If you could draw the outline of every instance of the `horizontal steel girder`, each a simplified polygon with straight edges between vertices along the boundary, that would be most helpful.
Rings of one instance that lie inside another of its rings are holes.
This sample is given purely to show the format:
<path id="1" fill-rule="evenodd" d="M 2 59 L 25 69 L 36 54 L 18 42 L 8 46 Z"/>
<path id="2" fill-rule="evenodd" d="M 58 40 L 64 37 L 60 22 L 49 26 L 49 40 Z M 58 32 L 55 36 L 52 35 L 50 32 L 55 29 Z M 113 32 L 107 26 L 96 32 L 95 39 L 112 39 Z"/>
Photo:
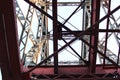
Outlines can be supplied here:
<path id="1" fill-rule="evenodd" d="M 31 75 L 32 73 L 32 80 L 37 80 L 37 79 L 41 80 L 43 79 L 50 80 L 54 80 L 52 79 L 57 80 L 61 79 L 64 80 L 69 80 L 67 79 L 72 80 L 77 80 L 75 79 L 84 80 L 113 80 L 113 79 L 115 80 L 120 79 L 119 72 L 118 74 L 119 70 L 118 71 L 117 73 L 116 68 L 111 68 L 103 69 L 102 66 L 101 67 L 100 65 L 96 67 L 96 73 L 94 74 L 89 73 L 88 71 L 88 67 L 84 66 L 59 66 L 58 69 L 59 74 L 58 75 L 54 75 L 54 67 L 51 66 L 47 67 L 43 67 L 45 66 L 37 68 L 33 71 L 32 71 Z"/>
<path id="2" fill-rule="evenodd" d="M 64 66 L 58 66 L 58 70 L 59 74 L 76 74 L 89 73 L 89 71 L 88 70 L 90 69 L 86 66 L 84 66 L 80 65 L 82 66 L 78 65 L 68 65 Z M 119 74 L 120 72 L 119 73 L 120 69 L 118 69 L 115 67 L 111 65 L 106 65 L 104 69 L 103 66 L 104 65 L 96 65 L 96 73 L 99 74 L 105 74 L 112 73 L 116 71 L 118 71 Z M 54 74 L 54 67 L 52 66 L 39 66 L 39 67 L 35 69 L 32 71 L 31 72 L 31 73 L 40 74 Z M 30 70 L 32 67 L 29 67 Z"/>

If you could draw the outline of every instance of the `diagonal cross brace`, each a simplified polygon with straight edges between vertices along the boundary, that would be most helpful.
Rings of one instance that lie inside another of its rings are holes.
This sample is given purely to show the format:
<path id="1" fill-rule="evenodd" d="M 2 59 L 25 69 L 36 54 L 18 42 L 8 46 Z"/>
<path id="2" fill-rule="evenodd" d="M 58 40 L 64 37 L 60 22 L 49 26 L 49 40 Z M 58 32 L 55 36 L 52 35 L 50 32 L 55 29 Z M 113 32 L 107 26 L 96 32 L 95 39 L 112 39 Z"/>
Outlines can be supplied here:
<path id="1" fill-rule="evenodd" d="M 28 0 L 25 0 L 25 1 L 35 8 L 42 13 L 52 20 L 53 20 L 53 16 L 52 16 L 44 11 L 44 10 L 41 9 L 33 3 Z M 57 26 L 60 27 L 62 27 L 71 33 L 75 35 L 78 35 L 76 34 L 73 32 L 72 31 L 72 30 L 67 27 L 59 21 L 56 22 L 61 26 Z M 67 20 L 67 22 L 70 18 L 74 13 L 74 11 Z M 85 1 L 86 0 L 82 1 L 80 5 L 82 5 Z M 79 7 L 75 10 L 76 13 L 76 11 Z M 66 23 L 66 22 L 65 21 L 65 23 Z"/>

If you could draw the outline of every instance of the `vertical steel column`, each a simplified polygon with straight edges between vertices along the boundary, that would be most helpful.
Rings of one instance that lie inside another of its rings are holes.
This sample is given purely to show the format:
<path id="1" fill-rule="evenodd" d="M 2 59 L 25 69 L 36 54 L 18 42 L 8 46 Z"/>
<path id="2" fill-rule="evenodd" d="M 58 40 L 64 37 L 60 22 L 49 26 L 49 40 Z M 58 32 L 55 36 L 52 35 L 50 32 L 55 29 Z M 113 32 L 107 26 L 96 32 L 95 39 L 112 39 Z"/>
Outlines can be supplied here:
<path id="1" fill-rule="evenodd" d="M 3 14 L 0 14 L 0 60 L 1 58 L 0 63 L 2 62 L 2 64 L 0 66 L 2 65 L 1 71 L 2 69 L 3 79 L 1 80 L 21 80 L 21 75 L 20 62 L 19 57 L 17 37 L 17 30 L 15 17 L 14 4 L 14 0 L 0 0 L 0 12 Z"/>
<path id="2" fill-rule="evenodd" d="M 58 31 L 57 26 L 57 0 L 52 0 L 52 4 L 53 14 L 53 43 L 54 53 L 55 51 L 54 56 L 54 73 L 57 74 L 58 74 L 58 52 L 56 52 L 58 49 L 58 39 L 57 35 L 58 37 L 57 32 L 58 32 L 57 29 Z"/>
<path id="3" fill-rule="evenodd" d="M 10 79 L 10 74 L 11 70 L 10 72 L 10 66 L 7 53 L 7 50 L 5 50 L 5 48 L 8 49 L 7 48 L 5 40 L 5 35 L 4 31 L 5 33 L 4 28 L 5 27 L 3 19 L 3 15 L 0 9 L 0 65 L 1 69 L 2 77 L 3 80 L 9 80 L 7 79 L 11 80 L 14 78 L 11 77 Z"/>
<path id="4" fill-rule="evenodd" d="M 96 54 L 97 56 L 98 42 L 98 34 L 99 24 L 98 24 L 94 27 L 92 27 L 92 32 L 93 30 L 94 34 L 90 35 L 90 44 L 95 47 L 94 48 L 93 50 L 90 46 L 90 50 L 89 53 L 90 51 L 89 56 L 89 60 L 90 64 L 89 67 L 90 73 L 95 73 L 96 71 L 96 56 L 97 58 Z M 90 11 L 92 11 L 91 14 L 91 26 L 95 24 L 99 19 L 100 5 L 100 0 L 92 0 L 91 5 L 92 10 Z"/>
<path id="5" fill-rule="evenodd" d="M 107 52 L 107 47 L 108 39 L 109 33 L 108 35 L 109 24 L 110 20 L 108 16 L 107 20 L 106 29 L 105 42 L 105 47 L 104 52 L 105 56 Z M 110 13 L 111 0 L 109 0 L 109 2 L 107 6 L 108 8 L 108 13 Z M 103 67 L 104 67 L 106 63 L 105 62 L 106 60 L 104 56 L 103 61 Z"/>

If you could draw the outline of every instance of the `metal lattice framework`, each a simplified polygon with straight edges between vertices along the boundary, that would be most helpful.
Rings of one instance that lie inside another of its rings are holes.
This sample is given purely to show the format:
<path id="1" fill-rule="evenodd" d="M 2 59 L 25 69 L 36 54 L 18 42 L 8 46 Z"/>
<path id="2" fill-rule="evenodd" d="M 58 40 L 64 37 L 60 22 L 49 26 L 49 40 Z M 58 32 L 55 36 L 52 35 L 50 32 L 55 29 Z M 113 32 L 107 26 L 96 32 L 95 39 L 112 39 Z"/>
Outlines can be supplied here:
<path id="1" fill-rule="evenodd" d="M 120 78 L 119 72 L 120 64 L 119 60 L 120 46 L 120 34 L 119 36 L 120 16 L 117 14 L 119 13 L 120 5 L 114 5 L 114 2 L 119 2 L 118 0 L 114 1 L 110 0 L 84 0 L 74 1 L 46 0 L 26 0 L 21 3 L 25 3 L 25 7 L 21 6 L 20 1 L 16 0 L 11 1 L 7 0 L 7 2 L 13 5 L 5 4 L 6 2 L 2 1 L 0 3 L 2 3 L 5 5 L 0 5 L 0 26 L 2 26 L 0 34 L 2 36 L 1 41 L 6 46 L 0 46 L 1 50 L 0 51 L 4 53 L 4 56 L 1 52 L 0 63 L 3 76 L 3 80 L 30 80 L 28 79 L 35 80 L 41 80 L 45 79 L 50 80 L 56 80 L 60 79 L 65 80 L 95 80 L 119 80 Z M 17 21 L 18 31 L 18 35 L 12 34 L 17 32 L 15 20 Z M 10 10 L 4 10 L 4 8 L 9 8 L 7 7 L 12 6 Z M 14 27 L 9 30 L 9 25 Z M 60 9 L 62 9 L 63 13 L 60 13 Z M 10 74 L 14 75 L 11 77 L 10 76 Z M 14 12 L 15 7 L 16 14 Z M 12 15 L 9 18 L 8 15 Z M 9 19 L 12 19 L 9 23 Z M 18 36 L 18 40 L 17 40 L 16 36 Z M 19 56 L 20 55 L 20 62 L 19 60 Z M 19 54 L 14 54 L 16 53 L 21 53 Z M 5 63 L 3 66 L 3 61 Z M 74 18 L 74 16 L 78 16 Z M 16 18 L 14 16 L 16 15 Z M 14 43 L 16 44 L 11 44 Z M 18 41 L 18 45 L 17 42 Z"/>
<path id="2" fill-rule="evenodd" d="M 18 5 L 17 1 L 15 1 L 16 5 L 16 12 L 18 20 L 21 24 L 22 29 L 20 33 L 20 38 L 19 42 L 20 48 L 20 52 L 22 55 L 22 60 L 25 65 L 26 66 L 30 65 L 34 65 L 37 64 L 38 60 L 38 56 L 41 56 L 40 59 L 41 57 L 41 60 L 47 57 L 48 56 L 47 47 L 48 49 L 47 44 L 48 46 L 47 37 L 47 24 L 46 26 L 47 22 L 45 21 L 47 21 L 45 16 L 33 7 L 30 4 L 28 10 L 26 17 L 24 17 L 22 10 L 20 8 L 19 3 Z M 32 26 L 32 21 L 33 19 L 35 13 L 38 21 L 39 22 L 34 23 Z M 33 33 L 33 28 L 36 27 L 37 27 L 36 33 Z M 44 6 L 38 5 L 43 8 L 44 11 L 46 11 L 46 8 Z M 34 26 L 34 24 L 37 24 L 35 23 L 39 23 L 38 24 Z M 27 50 L 26 52 L 27 48 L 29 48 L 28 52 Z M 29 44 L 32 43 L 31 45 Z"/>
<path id="3" fill-rule="evenodd" d="M 25 54 L 25 45 L 27 45 L 27 42 L 28 41 L 24 40 L 26 37 L 26 40 L 28 36 L 29 38 L 33 44 L 32 48 L 27 52 L 28 56 L 26 57 L 31 56 L 32 56 L 33 59 L 33 55 L 34 53 L 37 54 L 33 51 L 36 49 L 37 49 L 35 45 L 39 45 L 40 44 L 40 45 L 44 43 L 44 39 L 43 41 L 40 41 L 43 43 L 36 43 L 37 38 L 35 40 L 35 38 L 31 29 L 30 26 L 33 16 L 32 18 L 34 11 L 33 13 L 34 9 L 31 7 L 33 6 L 30 6 L 27 13 L 26 22 L 31 22 L 26 24 L 28 25 L 25 27 L 26 31 L 25 29 L 24 31 L 24 27 L 21 33 L 20 41 L 20 45 L 22 42 L 24 46 L 22 49 L 21 47 L 21 53 L 23 49 L 23 54 L 27 55 Z M 86 5 L 83 8 L 84 17 L 83 18 L 84 22 L 83 23 L 83 29 L 81 30 L 85 30 L 89 28 L 90 28 L 91 23 L 90 22 L 91 18 L 90 20 L 91 16 L 90 17 L 91 9 L 91 5 L 90 7 L 91 2 L 89 0 L 85 1 L 85 5 L 84 2 L 60 2 L 56 3 L 59 4 L 56 6 L 78 6 L 78 7 L 73 13 L 72 15 L 71 13 L 71 16 L 75 14 L 79 9 L 81 6 Z M 105 43 L 106 41 L 105 40 L 107 39 L 113 34 L 114 34 L 117 40 L 118 40 L 117 34 L 114 33 L 109 33 L 109 34 L 107 33 L 108 38 L 106 36 L 102 36 L 104 37 L 102 39 L 97 42 L 99 42 L 98 47 L 102 53 L 103 52 L 104 53 L 103 51 L 104 51 L 105 46 L 106 47 L 105 44 L 107 43 Z M 84 60 L 83 58 L 87 58 L 88 59 L 87 55 L 89 55 L 89 51 L 88 53 L 89 46 L 87 46 L 87 45 L 83 43 L 82 50 L 83 50 L 81 54 L 82 55 L 81 59 Z M 48 1 L 47 0 L 45 5 L 45 2 L 42 2 L 40 5 L 39 2 L 32 1 L 34 4 L 38 4 L 37 5 L 40 9 L 42 5 L 42 8 L 44 4 L 44 7 L 49 8 L 47 7 L 52 5 L 52 2 Z M 73 36 L 75 35 L 71 36 L 73 35 L 71 34 L 67 31 L 60 31 L 62 32 L 59 31 L 63 28 L 60 29 L 59 27 L 58 32 L 61 32 L 58 35 L 60 37 L 59 35 L 62 35 L 63 37 L 63 39 L 65 39 L 65 37 L 68 37 L 70 39 L 69 37 L 75 37 Z M 109 5 L 109 1 L 102 1 L 101 5 L 103 8 L 106 14 L 107 11 L 105 10 L 108 9 Z M 46 25 L 48 25 L 48 22 L 47 24 L 46 20 L 42 22 L 39 20 L 45 17 L 40 17 L 43 15 L 39 15 L 42 13 L 39 12 L 38 14 L 38 11 L 36 11 L 38 16 L 36 17 L 41 18 L 37 20 L 42 23 L 37 24 L 40 25 L 41 25 L 41 24 L 46 22 L 45 26 Z M 107 52 L 107 55 L 112 55 L 117 58 L 117 55 L 113 52 L 110 50 L 106 48 L 106 50 L 108 51 L 104 52 L 106 53 Z M 85 41 L 86 39 L 89 44 L 90 41 L 90 37 L 89 35 L 85 35 L 84 37 Z M 22 17 L 18 15 L 23 14 L 22 11 L 20 11 L 20 8 L 17 12 L 19 11 L 20 12 L 22 13 L 17 13 L 18 17 L 19 21 L 23 19 L 19 19 L 20 18 Z M 69 46 L 76 54 L 76 55 L 80 57 L 80 54 L 75 51 L 71 46 Z M 114 24 L 113 27 L 111 21 L 110 24 L 111 26 L 109 27 L 113 28 L 111 29 L 116 28 Z M 47 34 L 47 29 L 41 29 L 44 30 L 43 34 Z M 114 17 L 112 14 L 111 18 L 114 22 L 115 23 Z M 103 63 L 102 60 L 103 59 L 99 56 L 101 64 Z M 66 23 L 70 18 L 69 16 L 69 18 L 62 24 L 66 24 Z M 36 37 L 42 38 L 42 37 L 43 36 L 39 35 Z M 65 26 L 64 25 L 65 29 L 69 30 L 69 28 L 68 28 Z M 23 32 L 26 32 L 26 36 L 24 33 L 25 36 L 23 36 Z M 21 7 L 18 6 L 18 5 L 18 3 L 16 9 Z M 38 28 L 37 34 L 39 34 L 39 30 Z M 60 24 L 62 23 L 58 21 L 59 25 Z M 74 32 L 79 32 L 80 30 L 79 31 L 77 30 Z M 48 36 L 50 35 L 46 35 L 46 39 L 47 37 Z M 44 28 L 44 25 L 41 26 Z M 63 40 L 66 43 L 68 43 L 64 40 Z M 50 36 L 50 38 L 52 37 L 54 36 Z M 36 51 L 41 51 L 39 50 L 38 50 Z M 45 12 L 47 13 L 46 10 Z M 50 15 L 49 16 L 51 19 Z M 29 16 L 29 21 L 28 19 Z M 24 42 L 25 41 L 26 41 L 26 43 Z M 27 28 L 28 26 L 28 30 Z M 104 38 L 106 37 L 106 39 Z M 78 5 L 79 4 L 81 5 Z M 38 27 L 39 29 L 39 26 Z"/>

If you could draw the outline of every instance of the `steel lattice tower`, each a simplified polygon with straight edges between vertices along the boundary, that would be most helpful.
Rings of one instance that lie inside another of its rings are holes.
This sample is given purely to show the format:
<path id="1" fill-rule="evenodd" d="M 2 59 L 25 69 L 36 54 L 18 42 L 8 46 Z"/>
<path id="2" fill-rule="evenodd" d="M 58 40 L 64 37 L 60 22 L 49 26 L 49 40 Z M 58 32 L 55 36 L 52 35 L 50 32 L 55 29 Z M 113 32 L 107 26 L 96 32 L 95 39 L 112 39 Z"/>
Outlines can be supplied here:
<path id="1" fill-rule="evenodd" d="M 63 1 L 59 0 L 27 0 L 23 1 L 15 0 L 0 1 L 0 28 L 1 26 L 0 34 L 1 38 L 0 55 L 0 64 L 3 76 L 3 80 L 60 80 L 90 80 L 116 80 L 120 79 L 119 71 L 120 65 L 119 59 L 120 47 L 119 43 L 120 39 L 119 33 L 120 31 L 119 27 L 120 21 L 119 11 L 120 7 L 118 0 L 114 1 L 110 0 L 67 0 Z"/>

